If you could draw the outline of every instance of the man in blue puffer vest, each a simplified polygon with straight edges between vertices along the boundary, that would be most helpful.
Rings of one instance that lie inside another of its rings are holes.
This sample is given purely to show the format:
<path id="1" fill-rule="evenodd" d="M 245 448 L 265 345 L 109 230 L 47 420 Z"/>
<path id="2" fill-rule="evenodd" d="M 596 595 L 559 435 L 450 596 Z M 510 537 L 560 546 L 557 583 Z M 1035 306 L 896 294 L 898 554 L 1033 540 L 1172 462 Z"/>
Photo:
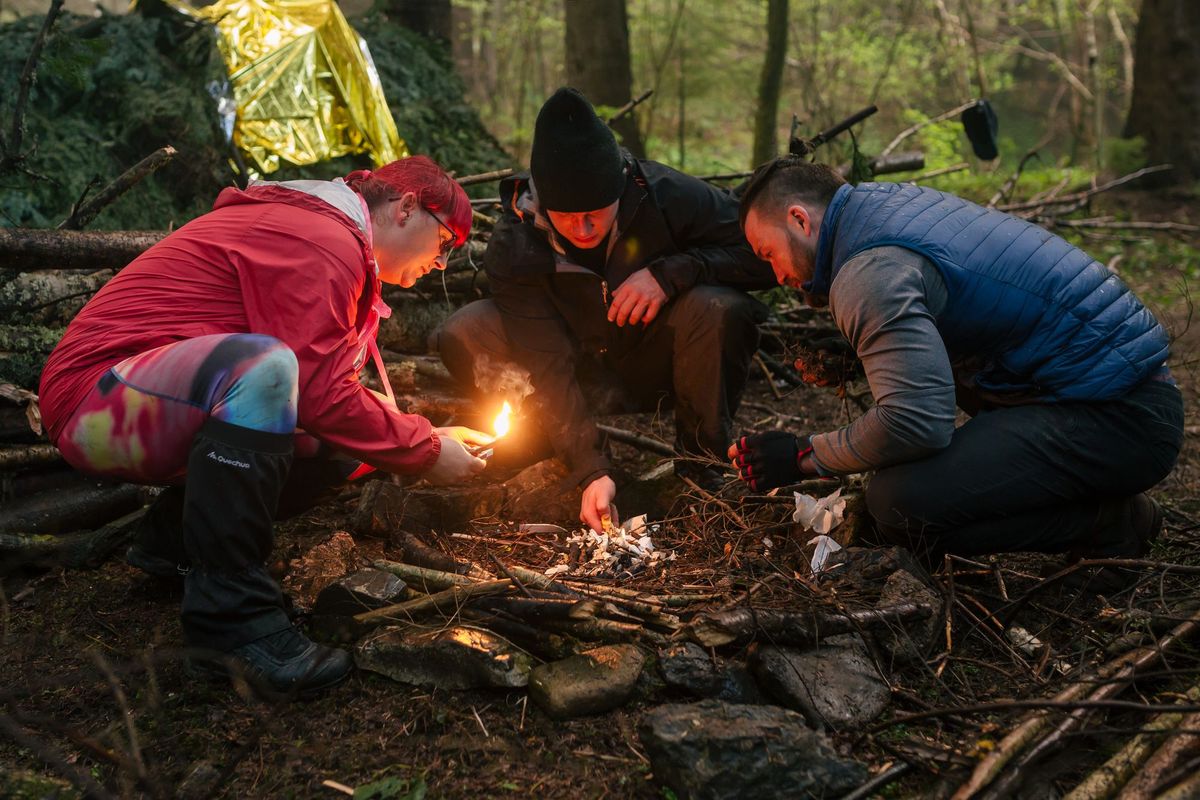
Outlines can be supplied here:
<path id="1" fill-rule="evenodd" d="M 778 283 L 800 290 L 814 307 L 828 304 L 835 323 L 861 359 L 876 405 L 851 424 L 832 432 L 798 436 L 782 430 L 743 436 L 728 450 L 743 479 L 757 492 L 808 477 L 873 472 L 865 496 L 880 534 L 933 556 L 1014 551 L 1069 552 L 1082 557 L 1139 557 L 1162 527 L 1162 509 L 1143 493 L 1169 474 L 1182 443 L 1182 399 L 1166 365 L 1170 344 L 1164 328 L 1117 276 L 1078 248 L 1036 225 L 934 190 L 905 184 L 869 183 L 851 187 L 827 167 L 787 156 L 759 168 L 742 195 L 741 220 L 754 253 L 771 264 Z M 974 416 L 956 429 L 956 405 Z"/>

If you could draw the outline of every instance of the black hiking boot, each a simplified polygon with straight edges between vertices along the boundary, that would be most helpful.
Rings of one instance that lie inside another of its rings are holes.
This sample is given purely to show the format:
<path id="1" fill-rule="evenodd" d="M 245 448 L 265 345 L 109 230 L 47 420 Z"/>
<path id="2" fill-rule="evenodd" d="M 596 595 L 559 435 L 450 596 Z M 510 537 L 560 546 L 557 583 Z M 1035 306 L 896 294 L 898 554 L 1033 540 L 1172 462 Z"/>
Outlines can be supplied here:
<path id="1" fill-rule="evenodd" d="M 181 580 L 191 567 L 184 550 L 183 539 L 183 517 L 184 487 L 168 487 L 155 498 L 138 524 L 132 542 L 125 555 L 126 563 L 149 575 L 174 581 Z"/>
<path id="2" fill-rule="evenodd" d="M 193 658 L 190 662 L 190 669 L 203 677 L 222 679 L 242 677 L 256 690 L 268 697 L 310 699 L 344 682 L 353 670 L 353 659 L 346 651 L 314 643 L 294 627 L 289 627 L 235 648 L 224 654 Z"/>
<path id="3" fill-rule="evenodd" d="M 1143 492 L 1117 502 L 1105 504 L 1100 511 L 1090 540 L 1068 553 L 1068 563 L 1086 559 L 1142 559 L 1149 553 L 1151 543 L 1160 535 L 1163 524 L 1163 513 L 1160 505 Z M 1112 566 L 1082 568 L 1065 579 L 1063 585 L 1081 588 L 1093 593 L 1104 594 L 1118 592 L 1134 584 L 1140 572 L 1137 568 Z"/>

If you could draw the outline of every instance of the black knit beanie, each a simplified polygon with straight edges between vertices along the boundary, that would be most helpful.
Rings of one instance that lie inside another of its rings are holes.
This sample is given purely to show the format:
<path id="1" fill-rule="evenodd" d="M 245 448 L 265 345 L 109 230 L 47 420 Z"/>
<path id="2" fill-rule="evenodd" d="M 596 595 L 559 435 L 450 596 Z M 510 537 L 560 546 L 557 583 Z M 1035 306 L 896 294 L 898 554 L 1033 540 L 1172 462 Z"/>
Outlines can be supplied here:
<path id="1" fill-rule="evenodd" d="M 547 210 L 565 212 L 587 212 L 607 207 L 620 198 L 626 184 L 623 159 L 613 134 L 581 93 L 572 88 L 559 88 L 543 105 L 536 120 L 531 156 L 531 173 L 540 206 Z"/>

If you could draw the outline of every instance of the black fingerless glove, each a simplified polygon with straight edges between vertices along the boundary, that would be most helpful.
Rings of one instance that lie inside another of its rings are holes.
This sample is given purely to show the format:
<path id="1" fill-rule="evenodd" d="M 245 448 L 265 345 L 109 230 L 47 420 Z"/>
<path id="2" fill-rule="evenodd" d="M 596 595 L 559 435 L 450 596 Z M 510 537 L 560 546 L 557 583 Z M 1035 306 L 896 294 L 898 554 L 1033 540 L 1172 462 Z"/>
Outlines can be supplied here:
<path id="1" fill-rule="evenodd" d="M 752 491 L 759 492 L 798 482 L 804 476 L 799 464 L 802 458 L 813 451 L 808 436 L 799 437 L 785 431 L 771 431 L 739 437 L 737 442 L 734 463 L 739 470 L 739 477 L 748 484 Z"/>

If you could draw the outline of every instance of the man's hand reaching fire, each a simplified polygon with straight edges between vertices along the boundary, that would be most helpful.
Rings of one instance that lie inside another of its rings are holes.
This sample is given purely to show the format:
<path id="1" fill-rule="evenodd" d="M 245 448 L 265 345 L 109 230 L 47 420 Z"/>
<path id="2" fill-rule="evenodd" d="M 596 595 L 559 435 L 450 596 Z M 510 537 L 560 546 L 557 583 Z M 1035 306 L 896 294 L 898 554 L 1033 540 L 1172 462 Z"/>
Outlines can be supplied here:
<path id="1" fill-rule="evenodd" d="M 580 520 L 596 532 L 604 532 L 603 518 L 607 516 L 613 526 L 619 526 L 620 522 L 612 505 L 616 492 L 615 482 L 606 475 L 592 481 L 584 489 L 581 503 Z"/>
<path id="2" fill-rule="evenodd" d="M 657 315 L 668 299 L 666 294 L 648 268 L 642 268 L 631 275 L 613 292 L 612 301 L 608 310 L 608 320 L 615 323 L 619 326 L 641 324 L 648 325 Z"/>

